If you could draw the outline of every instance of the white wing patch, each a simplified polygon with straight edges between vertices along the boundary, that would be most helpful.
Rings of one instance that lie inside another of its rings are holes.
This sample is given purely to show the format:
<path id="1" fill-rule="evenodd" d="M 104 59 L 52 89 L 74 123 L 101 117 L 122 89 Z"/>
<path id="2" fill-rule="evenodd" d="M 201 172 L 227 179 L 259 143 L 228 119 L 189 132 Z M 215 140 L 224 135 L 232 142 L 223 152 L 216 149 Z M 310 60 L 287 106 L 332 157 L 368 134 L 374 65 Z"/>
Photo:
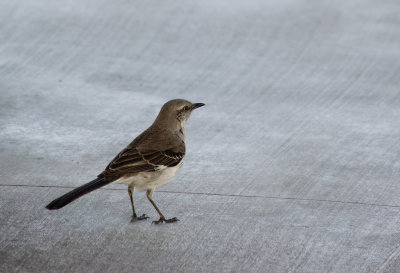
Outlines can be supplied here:
<path id="1" fill-rule="evenodd" d="M 183 155 L 181 154 L 177 154 L 176 156 L 172 156 L 167 154 L 163 152 L 160 152 L 163 156 L 177 160 L 180 159 L 184 158 L 183 157 Z"/>
<path id="2" fill-rule="evenodd" d="M 163 165 L 157 165 L 156 167 L 155 165 L 155 170 L 158 171 L 159 171 L 163 170 L 167 168 L 167 166 Z"/>

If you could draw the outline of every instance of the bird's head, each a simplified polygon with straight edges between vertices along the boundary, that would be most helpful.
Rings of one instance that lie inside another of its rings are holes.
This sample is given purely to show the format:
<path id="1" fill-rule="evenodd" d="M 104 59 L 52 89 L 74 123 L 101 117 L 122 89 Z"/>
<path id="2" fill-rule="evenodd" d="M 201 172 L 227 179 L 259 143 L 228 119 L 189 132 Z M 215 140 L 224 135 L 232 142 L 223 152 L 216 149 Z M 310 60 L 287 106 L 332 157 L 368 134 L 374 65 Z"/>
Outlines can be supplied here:
<path id="1" fill-rule="evenodd" d="M 171 129 L 176 130 L 184 129 L 186 122 L 190 116 L 193 110 L 206 105 L 203 103 L 192 103 L 186 100 L 182 99 L 175 99 L 171 100 L 164 104 L 156 120 L 156 122 L 165 126 L 171 127 Z"/>

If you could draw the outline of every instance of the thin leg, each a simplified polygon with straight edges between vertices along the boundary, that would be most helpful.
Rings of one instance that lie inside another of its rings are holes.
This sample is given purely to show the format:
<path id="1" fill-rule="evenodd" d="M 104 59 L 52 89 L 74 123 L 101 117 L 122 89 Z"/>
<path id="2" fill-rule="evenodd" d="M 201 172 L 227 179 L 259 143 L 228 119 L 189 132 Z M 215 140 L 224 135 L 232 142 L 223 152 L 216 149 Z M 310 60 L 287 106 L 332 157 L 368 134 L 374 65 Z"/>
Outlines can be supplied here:
<path id="1" fill-rule="evenodd" d="M 146 195 L 148 199 L 154 207 L 158 213 L 160 217 L 161 218 L 157 221 L 153 221 L 154 224 L 159 224 L 164 222 L 166 223 L 170 223 L 180 221 L 175 217 L 174 217 L 170 219 L 165 219 L 165 218 L 152 199 L 152 195 L 154 191 L 154 189 L 150 189 L 152 190 L 147 190 Z"/>
<path id="2" fill-rule="evenodd" d="M 130 199 L 133 213 L 131 221 L 132 222 L 139 220 L 143 220 L 149 218 L 144 214 L 139 217 L 137 217 L 137 215 L 135 211 L 133 199 L 133 192 L 134 188 L 133 185 L 129 185 L 128 188 L 128 192 Z"/>

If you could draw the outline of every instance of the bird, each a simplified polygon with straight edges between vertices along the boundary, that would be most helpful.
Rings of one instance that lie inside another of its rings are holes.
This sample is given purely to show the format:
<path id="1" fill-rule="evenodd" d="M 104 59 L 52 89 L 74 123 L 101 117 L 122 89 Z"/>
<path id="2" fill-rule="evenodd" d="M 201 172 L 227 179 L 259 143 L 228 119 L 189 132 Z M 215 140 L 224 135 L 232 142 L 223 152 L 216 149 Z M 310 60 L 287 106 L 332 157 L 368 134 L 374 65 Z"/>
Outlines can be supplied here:
<path id="1" fill-rule="evenodd" d="M 194 110 L 205 105 L 204 103 L 191 103 L 190 101 L 182 99 L 175 99 L 167 102 L 163 105 L 158 115 L 152 125 L 134 139 L 131 143 L 115 156 L 102 172 L 93 180 L 59 197 L 48 204 L 46 208 L 50 210 L 56 210 L 65 206 L 80 197 L 104 186 L 111 183 L 125 184 L 128 185 L 128 192 L 133 213 L 131 221 L 133 222 L 150 218 L 145 214 L 138 216 L 136 213 L 133 198 L 134 189 L 141 191 L 146 191 L 147 198 L 156 210 L 160 217 L 158 221 L 153 221 L 154 224 L 171 223 L 179 221 L 176 217 L 168 219 L 164 217 L 152 198 L 155 189 L 171 181 L 182 166 L 186 154 L 185 135 L 185 129 L 186 123 L 192 112 Z"/>

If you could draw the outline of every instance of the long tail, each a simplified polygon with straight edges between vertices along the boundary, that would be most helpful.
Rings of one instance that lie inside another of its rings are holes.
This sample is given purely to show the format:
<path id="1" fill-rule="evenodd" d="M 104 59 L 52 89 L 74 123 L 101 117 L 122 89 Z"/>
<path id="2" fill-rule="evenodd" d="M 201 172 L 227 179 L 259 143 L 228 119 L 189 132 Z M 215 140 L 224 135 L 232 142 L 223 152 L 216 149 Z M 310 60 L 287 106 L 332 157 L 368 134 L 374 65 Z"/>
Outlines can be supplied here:
<path id="1" fill-rule="evenodd" d="M 77 188 L 69 192 L 54 200 L 46 206 L 47 209 L 52 210 L 59 209 L 65 206 L 73 201 L 78 198 L 92 191 L 97 189 L 110 183 L 110 181 L 106 181 L 106 179 L 102 177 L 98 177 L 92 181 Z"/>

